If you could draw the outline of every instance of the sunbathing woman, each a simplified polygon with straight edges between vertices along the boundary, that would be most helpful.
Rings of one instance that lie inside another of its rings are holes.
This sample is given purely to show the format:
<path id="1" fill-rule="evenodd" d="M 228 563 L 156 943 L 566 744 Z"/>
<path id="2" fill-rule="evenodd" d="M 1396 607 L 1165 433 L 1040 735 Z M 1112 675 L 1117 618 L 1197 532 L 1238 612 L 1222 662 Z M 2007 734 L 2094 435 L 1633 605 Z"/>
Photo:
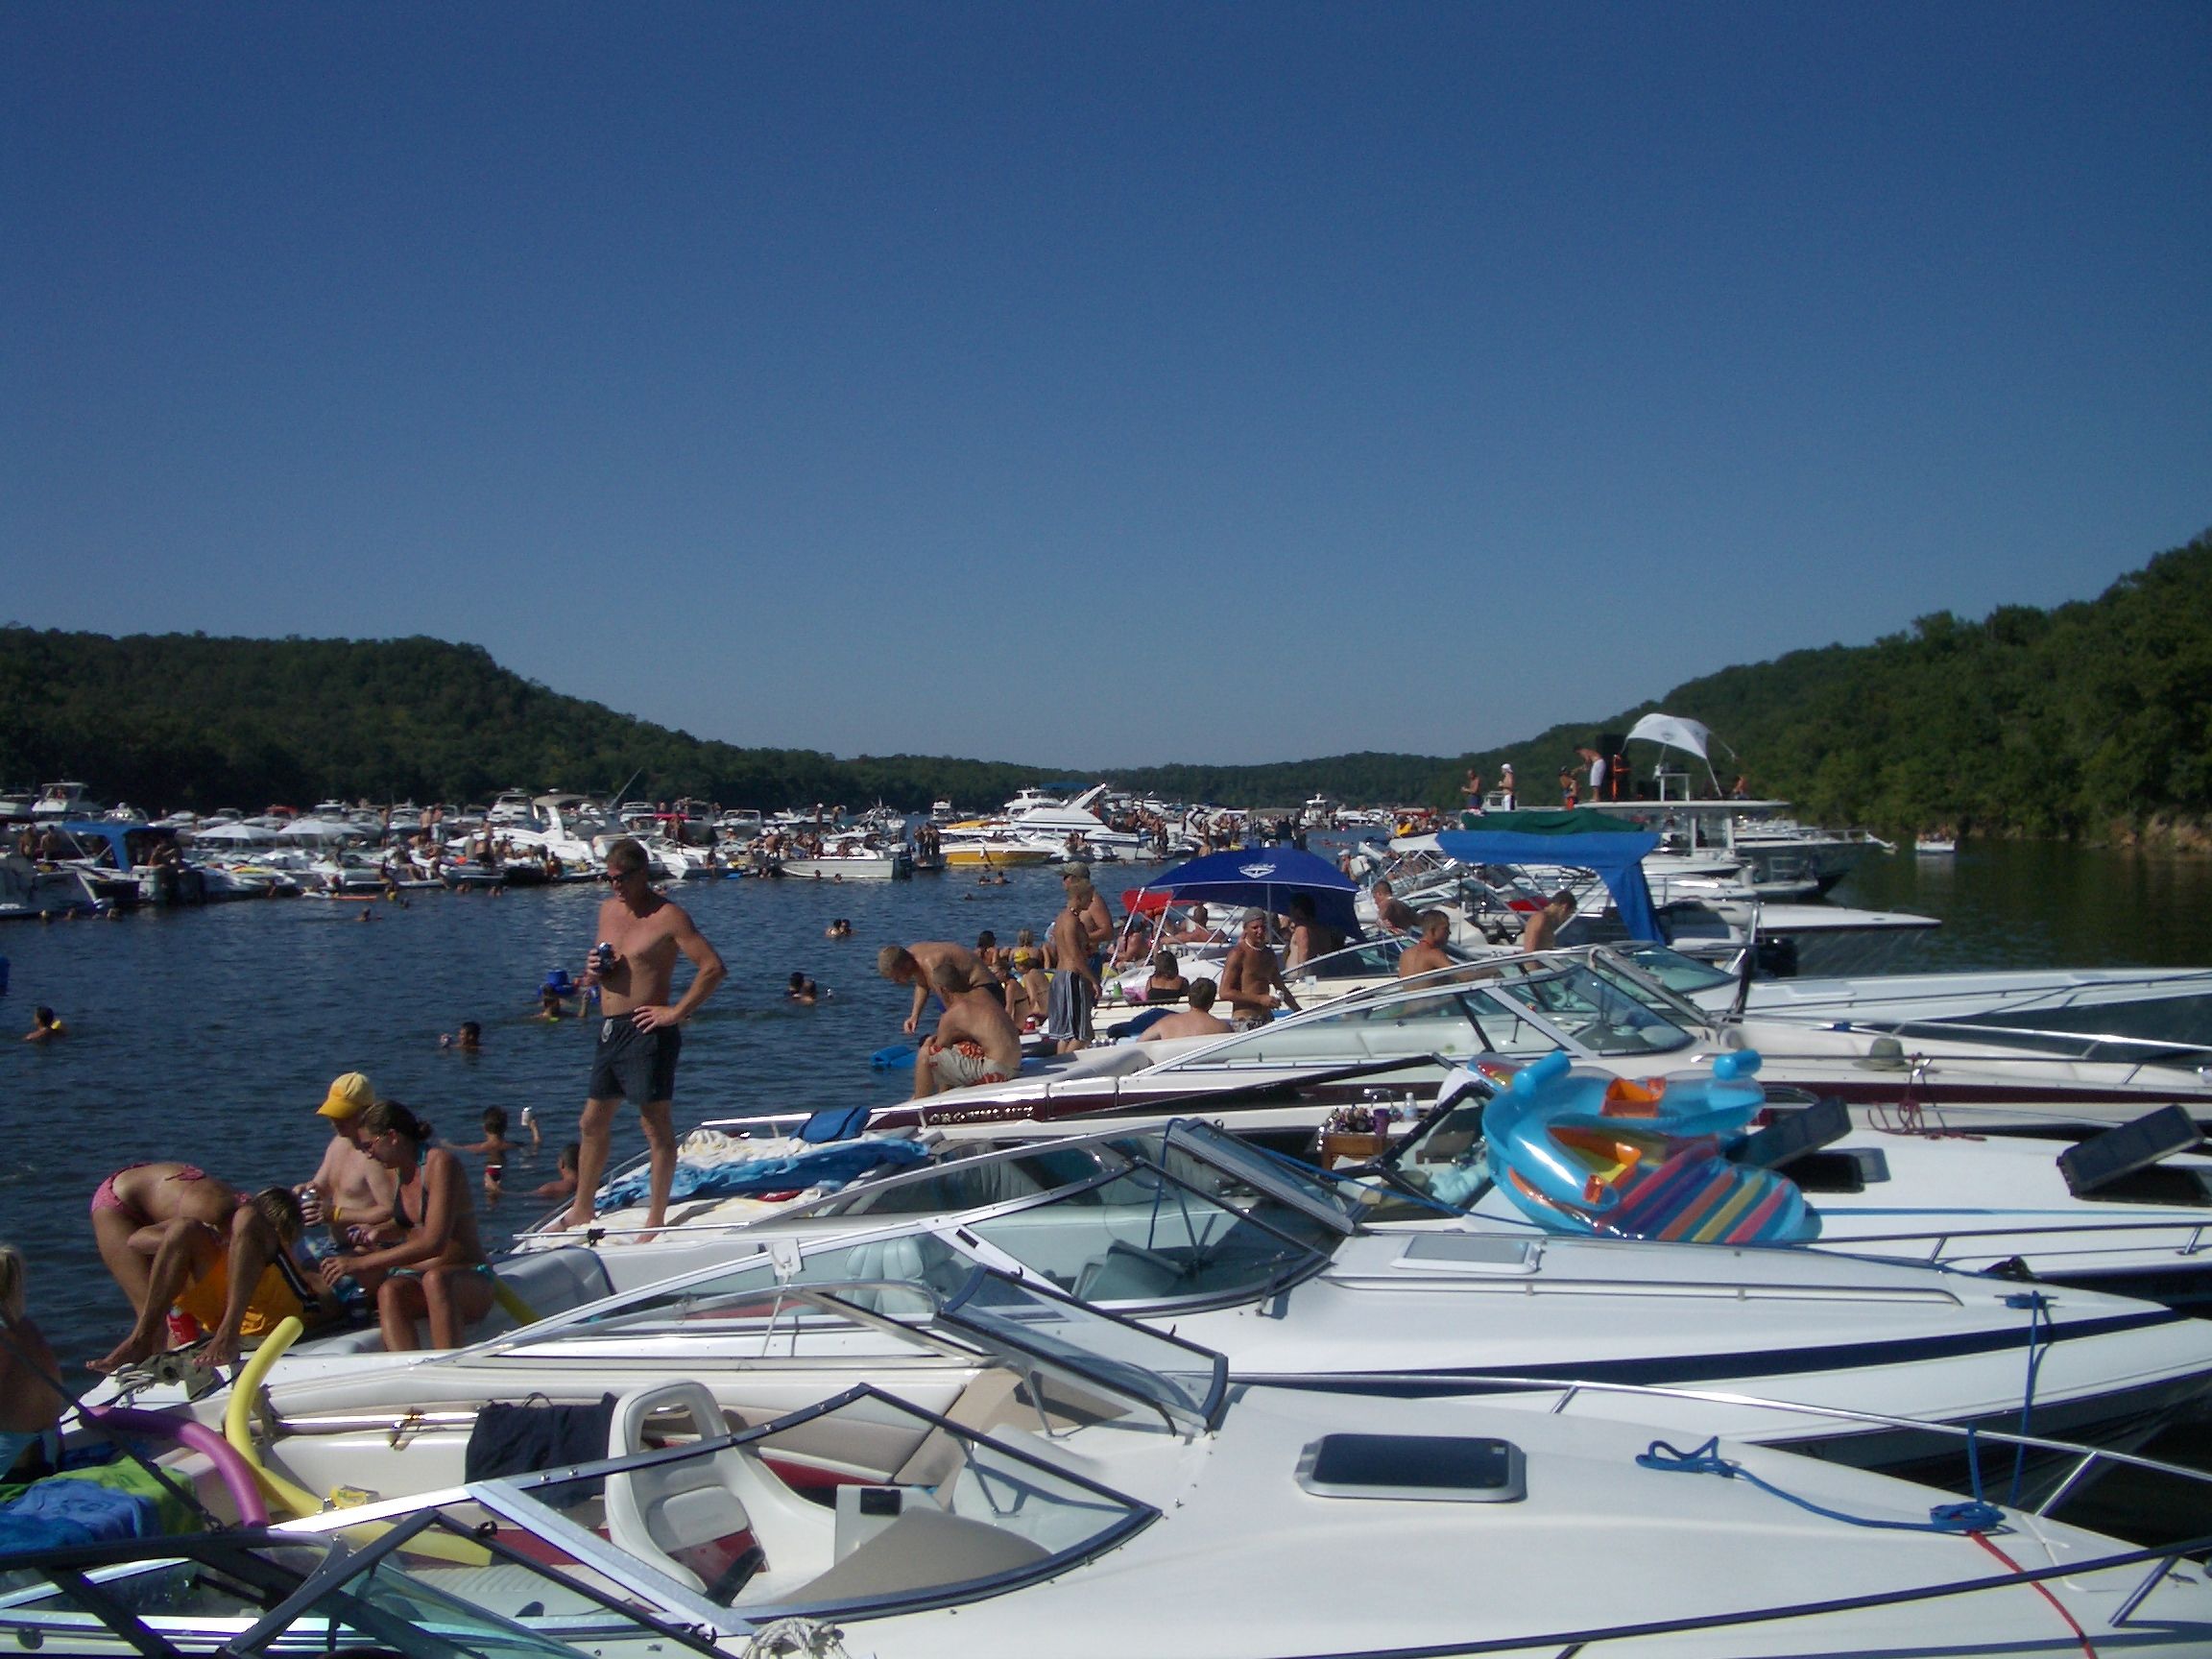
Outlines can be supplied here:
<path id="1" fill-rule="evenodd" d="M 387 1352 L 419 1348 L 415 1321 L 426 1318 L 431 1345 L 444 1350 L 461 1345 L 465 1324 L 485 1316 L 494 1300 L 493 1282 L 478 1234 L 467 1174 L 457 1155 L 444 1147 L 427 1145 L 430 1130 L 398 1102 L 378 1101 L 361 1113 L 363 1142 L 372 1155 L 399 1177 L 393 1214 L 407 1235 L 396 1246 L 324 1262 L 322 1271 L 328 1284 L 349 1274 L 375 1295 L 379 1325 Z"/>

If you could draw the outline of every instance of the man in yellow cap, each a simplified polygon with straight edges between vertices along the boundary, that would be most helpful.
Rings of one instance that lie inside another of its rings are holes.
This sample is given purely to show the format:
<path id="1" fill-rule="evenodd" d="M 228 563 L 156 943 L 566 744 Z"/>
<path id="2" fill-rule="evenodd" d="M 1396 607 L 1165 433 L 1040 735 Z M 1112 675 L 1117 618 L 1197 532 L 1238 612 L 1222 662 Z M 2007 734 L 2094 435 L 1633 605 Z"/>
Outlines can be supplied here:
<path id="1" fill-rule="evenodd" d="M 317 1113 L 329 1121 L 332 1137 L 321 1165 L 311 1182 L 300 1191 L 304 1219 L 310 1224 L 327 1223 L 337 1247 L 343 1252 L 397 1241 L 392 1214 L 397 1177 L 372 1156 L 361 1142 L 360 1113 L 377 1098 L 368 1076 L 350 1071 L 335 1078 Z"/>

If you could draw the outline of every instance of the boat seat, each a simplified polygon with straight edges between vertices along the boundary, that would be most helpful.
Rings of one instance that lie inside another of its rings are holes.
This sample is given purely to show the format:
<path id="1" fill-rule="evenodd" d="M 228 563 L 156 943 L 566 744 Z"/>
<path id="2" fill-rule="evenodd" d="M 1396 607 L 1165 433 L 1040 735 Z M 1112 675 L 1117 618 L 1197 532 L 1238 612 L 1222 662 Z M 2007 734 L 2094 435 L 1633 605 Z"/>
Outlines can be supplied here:
<path id="1" fill-rule="evenodd" d="M 1085 1263 L 1072 1293 L 1080 1301 L 1121 1301 L 1157 1299 L 1170 1294 L 1185 1276 L 1177 1262 L 1154 1251 L 1118 1239 L 1111 1242 L 1104 1256 Z"/>
<path id="2" fill-rule="evenodd" d="M 701 1457 L 613 1474 L 606 1479 L 605 1510 L 611 1542 L 725 1604 L 757 1576 L 792 1581 L 817 1574 L 832 1555 L 833 1515 L 799 1496 L 765 1469 L 748 1448 L 732 1447 Z M 608 1456 L 621 1456 L 648 1449 L 646 1423 L 657 1414 L 681 1409 L 702 1439 L 728 1433 L 728 1421 L 709 1388 L 695 1381 L 676 1381 L 632 1390 L 617 1401 L 609 1432 Z"/>
<path id="3" fill-rule="evenodd" d="M 925 1506 L 907 1510 L 837 1564 L 793 1593 L 787 1599 L 802 1604 L 882 1598 L 988 1578 L 1046 1560 L 1050 1552 L 1035 1541 L 983 1523 Z"/>

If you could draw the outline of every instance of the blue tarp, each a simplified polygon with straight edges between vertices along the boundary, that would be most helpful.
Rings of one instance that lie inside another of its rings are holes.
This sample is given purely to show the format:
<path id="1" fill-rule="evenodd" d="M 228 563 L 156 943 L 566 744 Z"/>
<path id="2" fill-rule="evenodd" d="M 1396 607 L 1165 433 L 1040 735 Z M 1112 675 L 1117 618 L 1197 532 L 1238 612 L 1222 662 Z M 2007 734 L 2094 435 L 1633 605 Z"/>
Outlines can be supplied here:
<path id="1" fill-rule="evenodd" d="M 0 1554 L 54 1549 L 162 1534 L 161 1517 L 156 1503 L 149 1496 L 101 1483 L 108 1472 L 99 1470 L 87 1478 L 62 1476 L 36 1482 L 0 1508 Z"/>
<path id="2" fill-rule="evenodd" d="M 1642 868 L 1642 859 L 1658 845 L 1657 832 L 1623 830 L 1616 820 L 1599 812 L 1575 811 L 1491 814 L 1483 827 L 1439 832 L 1435 840 L 1443 853 L 1464 864 L 1549 865 L 1589 869 L 1600 877 L 1610 893 L 1619 918 L 1631 940 L 1666 942 Z"/>
<path id="3" fill-rule="evenodd" d="M 1351 938 L 1360 932 L 1353 903 L 1358 886 L 1327 860 L 1287 846 L 1225 851 L 1189 861 L 1146 882 L 1142 892 L 1170 894 L 1177 902 L 1259 907 L 1277 914 L 1287 913 L 1292 896 L 1303 895 L 1313 900 L 1316 919 Z"/>
<path id="4" fill-rule="evenodd" d="M 797 1190 L 819 1186 L 835 1189 L 878 1168 L 902 1168 L 927 1160 L 928 1153 L 916 1142 L 905 1140 L 843 1141 L 789 1157 L 737 1160 L 714 1165 L 678 1164 L 671 1193 L 676 1200 Z M 601 1210 L 628 1207 L 646 1201 L 649 1174 L 641 1170 L 609 1185 L 598 1201 Z"/>

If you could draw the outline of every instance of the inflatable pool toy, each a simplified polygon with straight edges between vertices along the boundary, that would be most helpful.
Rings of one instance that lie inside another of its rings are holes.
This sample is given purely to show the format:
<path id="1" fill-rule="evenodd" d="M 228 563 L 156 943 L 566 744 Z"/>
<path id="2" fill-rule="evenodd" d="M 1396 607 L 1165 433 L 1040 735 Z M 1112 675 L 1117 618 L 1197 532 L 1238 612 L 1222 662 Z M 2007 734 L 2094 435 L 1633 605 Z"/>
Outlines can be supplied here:
<path id="1" fill-rule="evenodd" d="M 1633 1081 L 1592 1070 L 1575 1070 L 1565 1054 L 1551 1054 L 1523 1069 L 1484 1109 L 1483 1129 L 1490 1168 L 1501 1191 L 1526 1215 L 1550 1231 L 1613 1237 L 1738 1244 L 1798 1243 L 1817 1238 L 1821 1223 L 1794 1184 L 1772 1170 L 1731 1163 L 1722 1152 L 1765 1104 L 1756 1052 L 1741 1051 L 1718 1057 L 1709 1071 Z"/>

